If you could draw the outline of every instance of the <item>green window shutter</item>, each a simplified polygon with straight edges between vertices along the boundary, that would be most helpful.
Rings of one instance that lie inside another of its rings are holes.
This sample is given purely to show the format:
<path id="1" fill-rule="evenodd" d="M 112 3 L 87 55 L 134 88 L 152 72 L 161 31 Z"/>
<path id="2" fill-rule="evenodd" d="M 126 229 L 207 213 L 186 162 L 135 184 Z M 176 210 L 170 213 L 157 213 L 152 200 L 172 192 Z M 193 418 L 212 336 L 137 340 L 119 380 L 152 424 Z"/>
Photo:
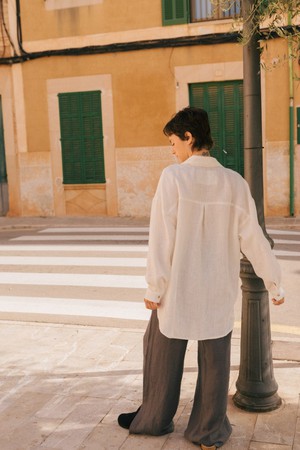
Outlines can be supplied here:
<path id="1" fill-rule="evenodd" d="M 206 83 L 196 83 L 189 86 L 190 105 L 205 109 L 208 112 L 214 145 L 211 152 L 212 156 L 216 157 L 221 164 L 238 172 L 243 175 L 244 171 L 243 140 L 243 85 L 242 81 L 224 81 L 226 82 Z"/>
<path id="2" fill-rule="evenodd" d="M 85 92 L 79 92 L 58 94 L 59 104 L 60 120 L 63 174 L 63 180 L 64 184 L 80 184 L 105 183 L 104 160 L 103 137 L 101 106 L 101 91 L 87 91 Z"/>
<path id="3" fill-rule="evenodd" d="M 218 86 L 215 84 L 208 84 L 206 87 L 206 94 L 205 103 L 210 109 L 205 108 L 208 113 L 211 126 L 211 133 L 214 141 L 214 145 L 211 152 L 213 156 L 223 163 L 224 156 L 222 150 L 222 118 L 219 113 L 220 109 L 222 106 L 222 100 Z"/>
<path id="4" fill-rule="evenodd" d="M 220 116 L 219 112 L 221 105 L 221 100 L 220 93 L 218 87 L 215 83 L 197 83 L 189 86 L 190 94 L 190 105 L 205 109 L 207 111 L 209 118 L 211 130 L 211 134 L 213 138 L 214 144 L 211 153 L 213 157 L 217 158 L 220 163 L 223 164 L 222 143 L 222 119 Z"/>
<path id="5" fill-rule="evenodd" d="M 163 25 L 173 25 L 187 23 L 189 22 L 189 0 L 162 0 L 162 19 Z"/>
<path id="6" fill-rule="evenodd" d="M 242 135 L 241 131 L 243 127 L 241 121 L 241 102 L 239 96 L 240 92 L 237 88 L 237 84 L 232 83 L 228 84 L 223 84 L 224 107 L 224 120 L 225 134 L 224 138 L 225 160 L 226 167 L 243 173 L 243 142 L 241 142 Z"/>

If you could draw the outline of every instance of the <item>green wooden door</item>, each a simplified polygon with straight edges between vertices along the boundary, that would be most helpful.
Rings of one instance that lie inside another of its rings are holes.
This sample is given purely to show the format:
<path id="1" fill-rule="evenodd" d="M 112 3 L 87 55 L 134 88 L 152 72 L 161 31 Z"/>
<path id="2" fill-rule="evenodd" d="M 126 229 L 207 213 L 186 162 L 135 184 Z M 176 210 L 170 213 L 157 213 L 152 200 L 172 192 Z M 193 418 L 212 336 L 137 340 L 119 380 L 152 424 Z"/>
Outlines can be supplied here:
<path id="1" fill-rule="evenodd" d="M 85 92 L 63 93 L 58 95 L 59 102 L 60 122 L 62 154 L 63 172 L 63 184 L 80 184 L 105 183 L 104 160 L 103 138 L 101 104 L 101 91 L 87 91 Z"/>
<path id="2" fill-rule="evenodd" d="M 195 83 L 189 85 L 189 97 L 190 105 L 202 108 L 208 112 L 214 144 L 211 154 L 224 166 L 238 172 L 243 176 L 244 168 L 243 145 L 243 82 L 239 80 L 237 81 L 214 82 L 206 83 Z"/>

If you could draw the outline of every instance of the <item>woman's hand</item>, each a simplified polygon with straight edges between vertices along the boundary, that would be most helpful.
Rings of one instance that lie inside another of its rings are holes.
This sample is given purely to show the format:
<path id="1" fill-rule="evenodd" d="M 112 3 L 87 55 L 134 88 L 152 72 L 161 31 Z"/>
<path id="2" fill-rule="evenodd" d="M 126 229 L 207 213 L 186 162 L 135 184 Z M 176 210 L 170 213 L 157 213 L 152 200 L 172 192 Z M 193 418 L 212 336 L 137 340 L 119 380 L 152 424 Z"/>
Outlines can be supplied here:
<path id="1" fill-rule="evenodd" d="M 285 299 L 283 296 L 281 299 L 277 300 L 274 298 L 272 298 L 272 301 L 275 306 L 278 306 L 284 303 Z"/>
<path id="2" fill-rule="evenodd" d="M 147 309 L 151 310 L 155 310 L 159 308 L 160 304 L 155 302 L 153 302 L 144 298 L 145 306 Z"/>

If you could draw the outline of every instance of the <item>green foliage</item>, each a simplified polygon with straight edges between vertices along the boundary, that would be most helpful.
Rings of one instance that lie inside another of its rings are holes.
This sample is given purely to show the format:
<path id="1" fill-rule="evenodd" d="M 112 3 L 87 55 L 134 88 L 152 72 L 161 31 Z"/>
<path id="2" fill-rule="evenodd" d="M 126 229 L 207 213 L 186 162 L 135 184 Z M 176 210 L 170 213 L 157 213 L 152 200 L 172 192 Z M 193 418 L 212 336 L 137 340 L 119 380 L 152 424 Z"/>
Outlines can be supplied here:
<path id="1" fill-rule="evenodd" d="M 281 37 L 287 37 L 296 35 L 300 36 L 298 28 L 300 24 L 300 0 L 255 0 L 252 7 L 247 11 L 244 12 L 245 20 L 250 22 L 254 25 L 255 31 L 264 36 L 264 38 L 273 36 L 277 33 Z M 211 0 L 211 4 L 217 4 L 224 10 L 228 10 L 234 3 L 240 3 L 241 0 Z M 269 36 L 265 33 L 269 32 Z"/>
<path id="2" fill-rule="evenodd" d="M 238 27 L 241 31 L 241 44 L 247 44 L 254 34 L 260 43 L 260 49 L 262 53 L 267 47 L 268 40 L 278 37 L 287 40 L 289 49 L 287 55 L 276 58 L 276 62 L 272 62 L 271 67 L 264 67 L 269 69 L 295 59 L 299 59 L 300 49 L 300 0 L 255 0 L 249 10 L 246 10 L 245 3 L 244 6 L 243 16 L 234 25 L 235 30 Z M 224 10 L 241 0 L 211 0 L 212 3 L 217 2 Z"/>

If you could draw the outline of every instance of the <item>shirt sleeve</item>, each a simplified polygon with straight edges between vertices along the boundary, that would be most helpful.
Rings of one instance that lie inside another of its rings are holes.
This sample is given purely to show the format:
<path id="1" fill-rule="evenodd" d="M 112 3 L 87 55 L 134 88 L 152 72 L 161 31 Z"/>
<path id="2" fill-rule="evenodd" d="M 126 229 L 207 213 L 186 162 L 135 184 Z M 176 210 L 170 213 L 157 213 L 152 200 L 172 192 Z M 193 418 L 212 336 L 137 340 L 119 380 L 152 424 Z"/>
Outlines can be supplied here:
<path id="1" fill-rule="evenodd" d="M 150 219 L 149 245 L 146 274 L 146 280 L 148 287 L 146 291 L 145 298 L 153 302 L 160 303 L 166 289 L 170 277 L 172 260 L 175 242 L 177 217 L 178 191 L 174 174 L 165 169 L 162 173 L 152 204 Z"/>
<path id="2" fill-rule="evenodd" d="M 247 200 L 246 203 L 246 209 L 243 213 L 239 231 L 240 245 L 241 251 L 248 259 L 252 265 L 257 276 L 263 279 L 266 289 L 269 291 L 273 298 L 279 299 L 284 297 L 284 292 L 281 286 L 281 270 L 278 262 L 272 250 L 269 242 L 265 236 L 258 222 L 255 203 L 250 192 L 249 186 L 245 183 Z"/>

